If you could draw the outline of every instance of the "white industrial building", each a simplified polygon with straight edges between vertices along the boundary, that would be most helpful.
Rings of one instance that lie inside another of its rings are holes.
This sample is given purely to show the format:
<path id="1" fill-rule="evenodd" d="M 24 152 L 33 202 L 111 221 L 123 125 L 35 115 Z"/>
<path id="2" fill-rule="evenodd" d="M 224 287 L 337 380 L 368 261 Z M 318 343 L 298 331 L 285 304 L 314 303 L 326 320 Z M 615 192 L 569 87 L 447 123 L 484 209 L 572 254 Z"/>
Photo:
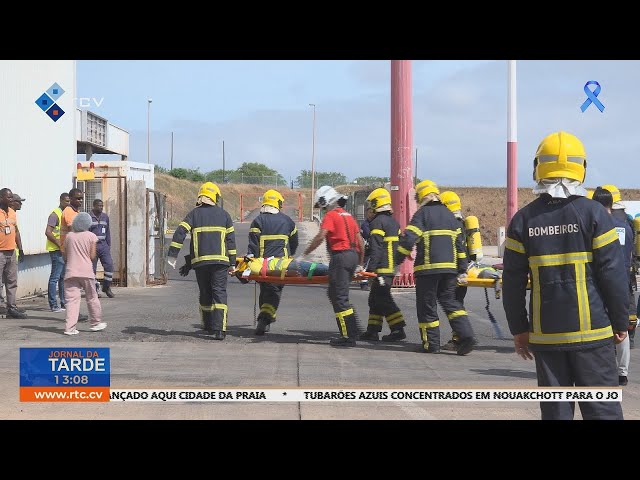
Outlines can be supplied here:
<path id="1" fill-rule="evenodd" d="M 164 247 L 156 213 L 158 192 L 154 192 L 153 165 L 128 161 L 129 133 L 92 113 L 76 108 L 76 62 L 71 60 L 0 60 L 0 184 L 0 188 L 7 187 L 26 199 L 18 213 L 18 220 L 25 257 L 18 274 L 18 298 L 47 291 L 51 260 L 45 248 L 46 238 L 44 234 L 48 216 L 59 203 L 59 195 L 76 186 L 77 153 L 85 153 L 87 161 L 81 163 L 85 167 L 94 162 L 96 178 L 77 183 L 85 192 L 85 210 L 90 210 L 92 199 L 99 196 L 105 202 L 105 212 L 113 217 L 112 233 L 116 230 L 118 247 L 114 260 L 118 262 L 120 277 L 115 284 L 133 286 L 145 285 L 157 280 L 159 263 L 155 257 L 156 244 Z M 120 154 L 123 162 L 100 162 L 100 153 Z"/>

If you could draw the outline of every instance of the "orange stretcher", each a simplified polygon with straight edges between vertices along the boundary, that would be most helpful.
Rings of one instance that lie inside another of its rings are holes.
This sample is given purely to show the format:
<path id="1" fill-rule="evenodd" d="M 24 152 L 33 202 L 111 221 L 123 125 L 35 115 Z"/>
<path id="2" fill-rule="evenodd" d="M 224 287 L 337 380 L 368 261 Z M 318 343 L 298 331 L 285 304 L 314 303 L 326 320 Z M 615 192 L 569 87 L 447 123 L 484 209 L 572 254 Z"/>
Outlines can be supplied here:
<path id="1" fill-rule="evenodd" d="M 285 277 L 277 276 L 249 275 L 242 278 L 249 281 L 272 283 L 272 284 L 299 285 L 324 284 L 328 284 L 328 275 L 318 276 L 283 276 Z M 354 275 L 351 281 L 359 281 L 368 280 L 377 276 L 374 272 L 361 272 Z"/>

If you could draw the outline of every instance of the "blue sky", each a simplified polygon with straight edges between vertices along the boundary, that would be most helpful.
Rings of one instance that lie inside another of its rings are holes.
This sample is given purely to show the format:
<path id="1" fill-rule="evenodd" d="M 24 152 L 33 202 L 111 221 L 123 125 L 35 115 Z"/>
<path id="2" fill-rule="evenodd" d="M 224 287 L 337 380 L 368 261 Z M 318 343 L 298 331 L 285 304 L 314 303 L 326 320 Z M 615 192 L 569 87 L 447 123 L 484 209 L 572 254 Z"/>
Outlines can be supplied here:
<path id="1" fill-rule="evenodd" d="M 222 168 L 222 140 L 225 144 L 225 167 L 233 170 L 244 162 L 264 163 L 288 179 L 297 177 L 302 169 L 311 169 L 313 108 L 308 103 L 316 103 L 316 171 L 339 171 L 351 179 L 361 176 L 390 176 L 390 61 L 199 60 L 99 61 L 77 60 L 77 96 L 103 100 L 99 107 L 88 108 L 130 133 L 130 161 L 147 162 L 147 98 L 151 97 L 151 162 L 166 168 L 170 166 L 171 136 L 174 132 L 174 167 L 198 168 L 203 172 Z M 517 61 L 518 130 L 518 182 L 521 187 L 532 186 L 532 161 L 539 141 L 548 134 L 561 129 L 579 136 L 586 146 L 588 162 L 586 186 L 614 184 L 621 188 L 637 188 L 640 176 L 640 114 L 640 61 L 593 61 Z M 414 153 L 418 148 L 418 176 L 449 186 L 506 186 L 507 92 L 507 61 L 422 60 L 412 62 L 413 124 Z M 603 88 L 598 98 L 606 106 L 603 114 L 592 105 L 582 114 L 580 106 L 586 98 L 583 88 L 588 80 L 597 80 Z"/>

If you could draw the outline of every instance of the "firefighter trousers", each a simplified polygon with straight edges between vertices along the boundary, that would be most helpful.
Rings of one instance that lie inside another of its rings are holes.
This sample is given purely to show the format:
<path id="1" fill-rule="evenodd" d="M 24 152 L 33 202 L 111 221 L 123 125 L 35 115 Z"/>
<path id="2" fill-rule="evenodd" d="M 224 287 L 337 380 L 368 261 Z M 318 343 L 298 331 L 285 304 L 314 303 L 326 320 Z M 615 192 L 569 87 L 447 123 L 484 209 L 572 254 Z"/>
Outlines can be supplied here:
<path id="1" fill-rule="evenodd" d="M 534 356 L 539 387 L 618 387 L 618 379 L 614 344 L 611 338 L 607 343 L 584 350 L 566 350 L 560 351 L 536 350 Z M 620 402 L 589 402 L 578 402 L 582 416 L 584 420 L 623 420 L 623 414 Z M 571 401 L 561 402 L 546 402 L 540 402 L 541 420 L 570 420 L 574 419 L 575 402 Z"/>
<path id="2" fill-rule="evenodd" d="M 381 332 L 383 320 L 385 317 L 391 331 L 400 330 L 406 326 L 404 318 L 400 309 L 395 302 L 391 292 L 393 276 L 385 274 L 384 278 L 385 284 L 381 286 L 377 278 L 373 278 L 370 283 L 370 291 L 368 299 L 369 315 L 367 329 L 368 331 Z"/>
<path id="3" fill-rule="evenodd" d="M 226 331 L 227 325 L 227 294 L 228 266 L 223 264 L 211 264 L 194 268 L 199 289 L 199 300 L 202 323 L 205 330 L 211 333 L 214 331 Z"/>
<path id="4" fill-rule="evenodd" d="M 423 346 L 431 351 L 440 349 L 440 331 L 437 304 L 439 303 L 446 314 L 452 329 L 460 341 L 474 336 L 473 331 L 463 304 L 456 297 L 457 275 L 452 273 L 441 273 L 437 274 L 415 275 L 416 291 L 416 302 L 418 322 Z"/>
<path id="5" fill-rule="evenodd" d="M 260 312 L 258 315 L 258 320 L 262 319 L 271 323 L 275 322 L 277 309 L 278 309 L 284 285 L 280 284 L 273 284 L 261 282 L 260 285 L 260 292 L 259 296 Z"/>
<path id="6" fill-rule="evenodd" d="M 359 333 L 356 321 L 355 312 L 349 300 L 349 294 L 350 284 L 358 262 L 358 253 L 354 250 L 345 250 L 331 253 L 328 276 L 329 276 L 328 295 L 334 310 L 339 331 L 342 336 L 355 339 Z"/>

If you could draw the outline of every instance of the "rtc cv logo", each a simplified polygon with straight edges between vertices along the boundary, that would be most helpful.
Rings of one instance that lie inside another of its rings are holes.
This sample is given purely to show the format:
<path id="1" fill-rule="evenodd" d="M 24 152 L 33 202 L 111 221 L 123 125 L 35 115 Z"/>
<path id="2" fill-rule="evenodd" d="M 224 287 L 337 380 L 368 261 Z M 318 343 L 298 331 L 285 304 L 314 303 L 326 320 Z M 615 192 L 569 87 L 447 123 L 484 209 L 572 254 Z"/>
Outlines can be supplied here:
<path id="1" fill-rule="evenodd" d="M 47 115 L 56 123 L 65 113 L 63 109 L 56 103 L 58 100 L 65 92 L 59 84 L 55 83 L 49 87 L 35 102 L 42 110 Z"/>

